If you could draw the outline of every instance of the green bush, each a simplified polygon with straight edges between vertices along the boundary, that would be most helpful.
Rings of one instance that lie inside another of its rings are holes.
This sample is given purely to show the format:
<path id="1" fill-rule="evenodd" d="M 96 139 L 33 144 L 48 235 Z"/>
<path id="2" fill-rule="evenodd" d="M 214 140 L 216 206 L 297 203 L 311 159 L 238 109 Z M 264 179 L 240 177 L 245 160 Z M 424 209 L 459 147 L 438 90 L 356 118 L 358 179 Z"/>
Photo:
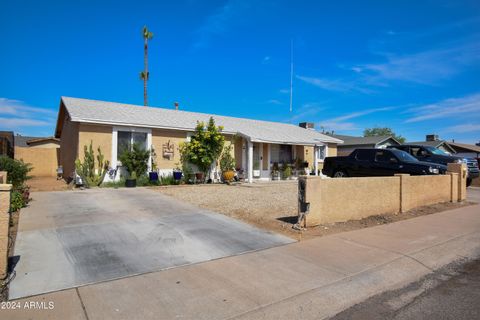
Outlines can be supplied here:
<path id="1" fill-rule="evenodd" d="M 125 166 L 128 172 L 130 178 L 134 179 L 143 175 L 147 172 L 148 165 L 148 161 L 150 157 L 150 151 L 141 148 L 137 143 L 132 146 L 132 150 L 127 150 L 122 153 L 119 158 L 123 166 Z"/>
<path id="2" fill-rule="evenodd" d="M 21 192 L 17 191 L 13 191 L 11 194 L 11 212 L 14 212 L 22 208 L 26 205 L 23 194 Z"/>
<path id="3" fill-rule="evenodd" d="M 31 178 L 28 174 L 32 169 L 31 164 L 25 163 L 21 160 L 12 159 L 8 157 L 4 156 L 0 156 L 0 171 L 7 171 L 7 183 L 12 184 L 14 190 L 20 188 L 24 185 L 25 181 Z"/>

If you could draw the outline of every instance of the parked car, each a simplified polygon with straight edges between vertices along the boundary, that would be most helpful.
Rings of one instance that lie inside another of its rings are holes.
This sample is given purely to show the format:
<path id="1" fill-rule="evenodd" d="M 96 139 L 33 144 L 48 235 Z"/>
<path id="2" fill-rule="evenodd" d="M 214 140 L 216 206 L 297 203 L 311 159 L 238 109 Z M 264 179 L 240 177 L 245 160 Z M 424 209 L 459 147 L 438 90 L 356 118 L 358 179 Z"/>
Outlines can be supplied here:
<path id="1" fill-rule="evenodd" d="M 322 173 L 330 177 L 353 177 L 376 176 L 392 176 L 398 173 L 402 173 L 414 175 L 427 175 L 444 174 L 448 168 L 444 165 L 419 161 L 408 153 L 400 150 L 392 149 L 375 149 L 355 149 L 349 156 L 337 157 L 327 157 L 324 162 Z"/>
<path id="2" fill-rule="evenodd" d="M 449 163 L 465 163 L 468 169 L 467 186 L 471 184 L 473 179 L 479 177 L 480 172 L 477 159 L 473 159 L 463 158 L 458 156 L 452 155 L 440 149 L 431 146 L 415 145 L 400 145 L 398 146 L 390 146 L 387 148 L 393 148 L 407 152 L 419 160 L 432 163 L 437 163 L 445 165 Z"/>

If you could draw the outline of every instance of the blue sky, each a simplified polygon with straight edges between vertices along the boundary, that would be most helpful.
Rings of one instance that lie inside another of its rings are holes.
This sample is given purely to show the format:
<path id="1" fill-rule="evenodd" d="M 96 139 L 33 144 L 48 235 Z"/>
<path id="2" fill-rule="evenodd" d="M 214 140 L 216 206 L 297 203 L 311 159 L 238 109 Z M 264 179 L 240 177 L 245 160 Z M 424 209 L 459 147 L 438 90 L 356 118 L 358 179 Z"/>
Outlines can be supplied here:
<path id="1" fill-rule="evenodd" d="M 480 141 L 480 1 L 274 1 L 141 1 L 18 1 L 0 1 L 0 130 L 10 130 L 27 135 L 52 135 L 61 95 L 136 104 L 143 104 L 143 85 L 138 76 L 143 67 L 143 44 L 140 29 L 146 24 L 156 35 L 149 45 L 149 105 L 172 108 L 175 100 L 185 110 L 294 123 L 310 121 L 320 128 L 346 134 L 360 135 L 365 127 L 388 126 L 411 141 L 423 139 L 425 134 L 436 133 L 442 138 L 471 143 Z M 294 39 L 295 59 L 293 112 L 289 112 L 290 40 Z"/>

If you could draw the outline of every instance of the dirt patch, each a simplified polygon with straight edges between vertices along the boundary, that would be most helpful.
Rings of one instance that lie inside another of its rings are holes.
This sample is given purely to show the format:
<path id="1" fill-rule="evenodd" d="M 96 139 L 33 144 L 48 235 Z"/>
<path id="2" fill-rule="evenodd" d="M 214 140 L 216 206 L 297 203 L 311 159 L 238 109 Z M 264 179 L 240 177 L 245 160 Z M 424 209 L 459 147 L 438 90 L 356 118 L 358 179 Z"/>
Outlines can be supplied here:
<path id="1" fill-rule="evenodd" d="M 442 203 L 424 207 L 420 207 L 405 213 L 373 216 L 364 219 L 338 223 L 320 225 L 300 232 L 292 229 L 292 225 L 297 221 L 297 183 L 293 181 L 289 182 L 230 185 L 209 185 L 156 187 L 152 189 L 186 202 L 244 221 L 263 229 L 283 234 L 297 240 L 305 239 L 364 228 L 399 221 L 461 207 L 471 205 L 471 202 L 453 203 Z"/>
<path id="2" fill-rule="evenodd" d="M 56 177 L 34 177 L 25 183 L 30 187 L 30 192 L 35 191 L 33 192 L 40 191 L 60 191 L 71 190 L 72 186 L 66 183 L 63 179 L 58 181 Z"/>

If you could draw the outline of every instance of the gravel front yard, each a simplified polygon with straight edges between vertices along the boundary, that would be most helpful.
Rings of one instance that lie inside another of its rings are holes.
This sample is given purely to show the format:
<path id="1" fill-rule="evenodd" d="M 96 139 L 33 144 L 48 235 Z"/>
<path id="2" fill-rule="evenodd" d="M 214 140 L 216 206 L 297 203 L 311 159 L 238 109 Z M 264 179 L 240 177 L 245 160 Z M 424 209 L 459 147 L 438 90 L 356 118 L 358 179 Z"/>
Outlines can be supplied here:
<path id="1" fill-rule="evenodd" d="M 297 181 L 283 181 L 275 183 L 262 183 L 234 185 L 195 185 L 156 187 L 154 189 L 183 201 L 238 219 L 257 226 L 261 228 L 279 232 L 297 239 L 298 233 L 290 228 L 292 227 L 291 221 L 296 222 L 297 210 Z M 279 219 L 286 219 L 288 222 L 283 221 Z"/>

